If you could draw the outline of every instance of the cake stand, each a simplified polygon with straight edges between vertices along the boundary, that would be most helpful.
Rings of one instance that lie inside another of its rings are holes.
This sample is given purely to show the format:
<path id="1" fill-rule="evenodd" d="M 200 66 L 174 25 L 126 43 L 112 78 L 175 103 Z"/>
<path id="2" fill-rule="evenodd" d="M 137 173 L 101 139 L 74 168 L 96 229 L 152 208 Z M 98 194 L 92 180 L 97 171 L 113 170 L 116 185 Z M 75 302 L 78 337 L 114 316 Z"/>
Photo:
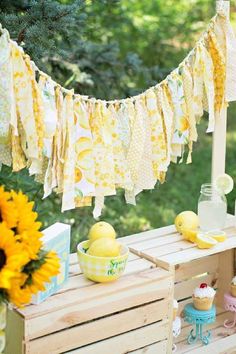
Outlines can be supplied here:
<path id="1" fill-rule="evenodd" d="M 196 325 L 195 326 L 195 332 L 194 334 L 194 329 L 191 330 L 187 340 L 189 344 L 192 344 L 197 342 L 197 340 L 201 340 L 204 345 L 208 345 L 210 340 L 211 335 L 211 331 L 209 330 L 207 331 L 205 335 L 204 336 L 203 330 L 203 326 L 212 323 L 214 323 L 216 318 L 216 309 L 214 305 L 212 306 L 210 310 L 208 310 L 204 311 L 195 309 L 195 308 L 192 302 L 191 304 L 187 304 L 184 309 L 184 320 L 190 324 Z"/>
<path id="2" fill-rule="evenodd" d="M 236 297 L 231 296 L 229 293 L 226 293 L 224 296 L 224 306 L 226 310 L 234 313 L 234 317 L 232 321 L 228 320 L 227 319 L 224 323 L 224 327 L 227 328 L 233 328 L 236 324 Z"/>

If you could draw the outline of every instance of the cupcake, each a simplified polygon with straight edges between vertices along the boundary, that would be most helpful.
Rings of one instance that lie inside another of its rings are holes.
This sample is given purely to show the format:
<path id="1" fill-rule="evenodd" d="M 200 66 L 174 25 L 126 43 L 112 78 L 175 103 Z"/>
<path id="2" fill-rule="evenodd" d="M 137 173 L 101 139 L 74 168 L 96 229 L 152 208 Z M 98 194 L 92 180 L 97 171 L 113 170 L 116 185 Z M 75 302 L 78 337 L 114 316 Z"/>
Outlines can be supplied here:
<path id="1" fill-rule="evenodd" d="M 193 301 L 194 307 L 198 310 L 204 310 L 202 311 L 210 310 L 212 306 L 215 294 L 216 293 L 214 289 L 210 287 L 205 283 L 202 283 L 199 287 L 195 288 L 193 295 Z"/>
<path id="2" fill-rule="evenodd" d="M 236 276 L 232 279 L 231 284 L 231 291 L 230 291 L 232 296 L 235 297 L 236 297 Z"/>
<path id="3" fill-rule="evenodd" d="M 174 298 L 173 303 L 173 321 L 175 321 L 177 315 L 178 307 L 178 303 Z"/>

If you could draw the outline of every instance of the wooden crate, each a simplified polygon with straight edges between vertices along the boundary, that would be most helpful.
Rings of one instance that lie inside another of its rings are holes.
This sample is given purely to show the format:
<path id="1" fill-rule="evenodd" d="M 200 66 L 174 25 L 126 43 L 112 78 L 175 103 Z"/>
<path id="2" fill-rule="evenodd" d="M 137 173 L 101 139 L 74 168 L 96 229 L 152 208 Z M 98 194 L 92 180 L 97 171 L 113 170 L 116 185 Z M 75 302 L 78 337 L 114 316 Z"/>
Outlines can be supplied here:
<path id="1" fill-rule="evenodd" d="M 21 310 L 8 311 L 7 326 L 6 332 L 7 342 L 5 354 L 52 354 L 65 352 L 83 354 L 118 354 L 131 353 L 136 354 L 147 353 L 170 353 L 168 338 L 171 331 L 172 303 L 173 293 L 173 274 L 157 266 L 153 263 L 131 254 L 127 266 L 125 273 L 119 280 L 108 284 L 96 284 L 86 279 L 81 272 L 78 265 L 76 255 L 71 256 L 69 283 L 62 290 L 39 305 L 31 305 Z"/>
<path id="2" fill-rule="evenodd" d="M 219 244 L 213 248 L 206 250 L 200 250 L 194 244 L 184 241 L 181 236 L 177 233 L 174 226 L 170 226 L 126 237 L 122 240 L 134 253 L 163 267 L 174 272 L 175 279 L 174 292 L 174 297 L 178 300 L 181 313 L 184 306 L 188 303 L 192 301 L 192 290 L 202 282 L 205 282 L 217 289 L 216 303 L 217 309 L 217 321 L 210 326 L 212 329 L 212 337 L 211 344 L 205 347 L 199 343 L 190 346 L 186 343 L 186 339 L 191 327 L 187 324 L 182 322 L 183 329 L 181 335 L 174 341 L 177 345 L 178 349 L 177 353 L 204 353 L 225 354 L 236 353 L 236 328 L 232 330 L 226 330 L 223 326 L 224 319 L 232 318 L 232 314 L 227 313 L 223 308 L 223 295 L 228 289 L 232 278 L 235 274 L 235 259 L 236 237 L 235 219 L 229 215 L 227 222 L 227 226 L 225 230 L 229 238 L 224 242 Z"/>

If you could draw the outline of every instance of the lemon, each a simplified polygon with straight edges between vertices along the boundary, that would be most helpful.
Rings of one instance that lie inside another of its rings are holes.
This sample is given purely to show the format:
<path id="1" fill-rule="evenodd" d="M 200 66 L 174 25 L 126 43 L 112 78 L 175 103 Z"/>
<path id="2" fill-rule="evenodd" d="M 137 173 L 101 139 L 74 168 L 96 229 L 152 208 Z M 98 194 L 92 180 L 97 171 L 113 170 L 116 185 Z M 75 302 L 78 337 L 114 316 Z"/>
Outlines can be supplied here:
<path id="1" fill-rule="evenodd" d="M 214 183 L 216 188 L 225 194 L 229 194 L 233 189 L 234 185 L 234 181 L 233 181 L 232 177 L 227 174 L 222 174 L 217 177 Z"/>
<path id="2" fill-rule="evenodd" d="M 185 212 L 181 212 L 175 219 L 175 226 L 178 232 L 182 233 L 182 230 L 187 229 L 197 229 L 199 225 L 199 220 L 198 215 L 191 211 L 183 211 Z"/>
<path id="3" fill-rule="evenodd" d="M 120 252 L 121 246 L 115 239 L 105 238 L 101 238 L 94 241 L 89 248 L 87 253 L 92 256 L 103 257 L 115 257 L 120 255 Z"/>
<path id="4" fill-rule="evenodd" d="M 116 237 L 116 233 L 113 227 L 108 223 L 103 221 L 99 221 L 101 222 L 98 222 L 92 226 L 89 232 L 88 237 L 91 243 L 100 238 L 108 238 L 115 239 Z"/>
<path id="5" fill-rule="evenodd" d="M 198 231 L 197 229 L 182 229 L 182 234 L 184 239 L 191 242 L 195 243 L 196 241 L 196 239 Z"/>
<path id="6" fill-rule="evenodd" d="M 199 232 L 197 235 L 196 240 L 196 242 L 198 246 L 198 248 L 202 249 L 206 249 L 211 248 L 217 244 L 217 241 L 213 238 L 209 236 L 208 236 L 204 233 Z"/>
<path id="7" fill-rule="evenodd" d="M 217 241 L 218 242 L 222 242 L 226 240 L 227 238 L 227 236 L 225 232 L 220 230 L 214 230 L 207 232 L 206 235 L 211 237 Z"/>

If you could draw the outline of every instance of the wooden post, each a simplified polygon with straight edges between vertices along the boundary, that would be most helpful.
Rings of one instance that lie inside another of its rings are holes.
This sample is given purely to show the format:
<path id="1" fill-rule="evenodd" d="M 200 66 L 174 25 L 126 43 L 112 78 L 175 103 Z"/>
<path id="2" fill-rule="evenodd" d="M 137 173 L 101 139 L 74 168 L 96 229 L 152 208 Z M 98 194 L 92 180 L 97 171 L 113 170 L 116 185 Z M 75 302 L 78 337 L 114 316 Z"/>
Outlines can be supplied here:
<path id="1" fill-rule="evenodd" d="M 211 177 L 213 182 L 218 175 L 225 173 L 226 150 L 226 143 L 227 121 L 227 108 L 223 108 L 220 113 L 216 115 L 216 119 L 215 128 L 213 135 L 212 152 L 212 175 Z"/>
<path id="2" fill-rule="evenodd" d="M 227 121 L 227 107 L 224 107 L 220 113 L 216 114 L 215 130 L 213 134 L 212 153 L 212 163 L 211 178 L 213 182 L 217 176 L 225 172 L 226 147 L 226 143 Z M 217 11 L 220 6 L 223 6 L 226 12 L 228 12 L 228 17 L 230 14 L 230 1 L 226 1 L 220 0 L 222 1 L 216 1 L 216 5 Z"/>

